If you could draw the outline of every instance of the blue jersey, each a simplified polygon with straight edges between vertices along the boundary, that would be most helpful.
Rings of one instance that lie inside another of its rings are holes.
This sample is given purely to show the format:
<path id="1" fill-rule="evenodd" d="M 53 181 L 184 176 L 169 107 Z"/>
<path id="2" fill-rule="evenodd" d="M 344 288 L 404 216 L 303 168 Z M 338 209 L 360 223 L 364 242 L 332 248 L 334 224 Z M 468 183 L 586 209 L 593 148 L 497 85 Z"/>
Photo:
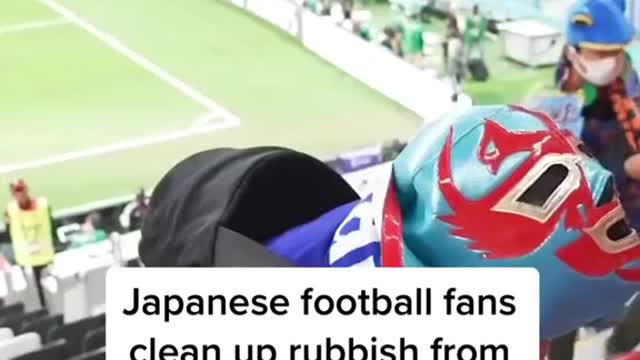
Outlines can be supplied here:
<path id="1" fill-rule="evenodd" d="M 580 138 L 583 130 L 584 123 L 584 119 L 581 114 L 582 102 L 577 96 L 546 96 L 535 99 L 526 105 L 529 109 L 543 112 L 547 114 L 557 123 L 560 128 L 568 130 L 577 138 Z"/>
<path id="2" fill-rule="evenodd" d="M 301 267 L 353 267 L 358 266 L 379 267 L 381 262 L 381 244 L 374 219 L 374 208 L 371 197 L 345 204 L 327 213 L 315 220 L 290 230 L 272 240 L 267 244 L 270 250 Z"/>

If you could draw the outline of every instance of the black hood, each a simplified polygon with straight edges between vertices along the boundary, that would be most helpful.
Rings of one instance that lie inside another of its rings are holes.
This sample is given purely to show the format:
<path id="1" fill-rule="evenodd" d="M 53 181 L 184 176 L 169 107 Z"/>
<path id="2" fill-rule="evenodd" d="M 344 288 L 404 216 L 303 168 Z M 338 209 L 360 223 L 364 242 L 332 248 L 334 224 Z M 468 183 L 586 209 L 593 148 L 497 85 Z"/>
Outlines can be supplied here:
<path id="1" fill-rule="evenodd" d="M 357 199 L 358 195 L 341 176 L 322 162 L 308 155 L 284 148 L 270 147 L 257 147 L 246 149 L 221 148 L 202 152 L 185 159 L 168 172 L 156 187 L 151 198 L 149 210 L 142 229 L 142 238 L 139 248 L 141 261 L 146 266 L 191 266 L 198 267 L 221 266 L 288 266 L 287 262 L 271 254 L 261 244 L 293 227 L 310 221 L 338 206 Z"/>

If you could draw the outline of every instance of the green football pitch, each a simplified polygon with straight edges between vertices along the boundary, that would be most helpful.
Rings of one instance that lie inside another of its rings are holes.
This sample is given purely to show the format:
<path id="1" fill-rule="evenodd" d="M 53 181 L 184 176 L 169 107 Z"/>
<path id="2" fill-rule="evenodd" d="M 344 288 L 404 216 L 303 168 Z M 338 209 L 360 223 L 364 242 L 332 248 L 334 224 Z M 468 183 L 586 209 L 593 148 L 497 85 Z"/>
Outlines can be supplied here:
<path id="1" fill-rule="evenodd" d="M 140 186 L 153 186 L 174 163 L 197 151 L 224 146 L 283 145 L 326 157 L 349 149 L 375 144 L 395 137 L 409 137 L 422 123 L 418 117 L 307 51 L 286 34 L 220 0 L 3 0 L 0 21 L 0 184 L 7 184 L 12 178 L 23 177 L 30 183 L 35 193 L 47 196 L 57 209 L 128 194 Z M 8 199 L 8 190 L 0 191 L 0 204 Z"/>

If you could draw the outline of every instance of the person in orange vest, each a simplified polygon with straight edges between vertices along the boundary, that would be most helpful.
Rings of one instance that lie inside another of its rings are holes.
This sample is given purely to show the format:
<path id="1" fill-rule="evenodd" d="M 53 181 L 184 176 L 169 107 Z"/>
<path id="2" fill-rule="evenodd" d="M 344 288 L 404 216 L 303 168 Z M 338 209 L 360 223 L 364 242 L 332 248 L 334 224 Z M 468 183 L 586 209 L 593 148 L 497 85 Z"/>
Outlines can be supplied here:
<path id="1" fill-rule="evenodd" d="M 40 302 L 43 308 L 47 307 L 41 281 L 44 269 L 53 262 L 55 253 L 54 241 L 55 237 L 51 208 L 46 198 L 42 197 L 34 197 L 30 195 L 28 187 L 24 180 L 20 179 L 9 184 L 13 200 L 8 203 L 5 214 L 6 229 L 11 241 L 16 263 L 24 269 L 32 267 Z"/>

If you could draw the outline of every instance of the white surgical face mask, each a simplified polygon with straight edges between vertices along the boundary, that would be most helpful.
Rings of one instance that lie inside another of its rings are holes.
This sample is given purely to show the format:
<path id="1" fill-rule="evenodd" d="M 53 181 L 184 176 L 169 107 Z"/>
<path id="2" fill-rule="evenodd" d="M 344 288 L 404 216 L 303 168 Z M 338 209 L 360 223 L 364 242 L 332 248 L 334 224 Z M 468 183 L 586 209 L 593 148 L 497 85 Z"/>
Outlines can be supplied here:
<path id="1" fill-rule="evenodd" d="M 598 86 L 602 86 L 610 84 L 614 79 L 620 75 L 617 66 L 617 55 L 596 60 L 587 60 L 581 57 L 580 60 L 586 69 L 586 71 L 582 71 L 579 66 L 576 68 L 582 77 L 589 82 Z"/>

